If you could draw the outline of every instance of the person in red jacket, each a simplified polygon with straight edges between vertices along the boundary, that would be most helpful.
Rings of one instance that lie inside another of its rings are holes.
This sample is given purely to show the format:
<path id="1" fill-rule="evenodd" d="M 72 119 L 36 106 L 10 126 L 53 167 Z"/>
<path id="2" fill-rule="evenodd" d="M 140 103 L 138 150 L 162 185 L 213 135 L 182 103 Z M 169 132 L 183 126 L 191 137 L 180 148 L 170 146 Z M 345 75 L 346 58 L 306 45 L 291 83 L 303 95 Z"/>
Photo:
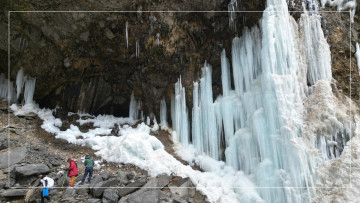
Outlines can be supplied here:
<path id="1" fill-rule="evenodd" d="M 70 164 L 68 170 L 67 176 L 70 177 L 70 185 L 68 186 L 73 187 L 74 187 L 75 181 L 75 176 L 79 175 L 78 174 L 77 165 L 71 158 L 68 158 L 67 162 Z"/>

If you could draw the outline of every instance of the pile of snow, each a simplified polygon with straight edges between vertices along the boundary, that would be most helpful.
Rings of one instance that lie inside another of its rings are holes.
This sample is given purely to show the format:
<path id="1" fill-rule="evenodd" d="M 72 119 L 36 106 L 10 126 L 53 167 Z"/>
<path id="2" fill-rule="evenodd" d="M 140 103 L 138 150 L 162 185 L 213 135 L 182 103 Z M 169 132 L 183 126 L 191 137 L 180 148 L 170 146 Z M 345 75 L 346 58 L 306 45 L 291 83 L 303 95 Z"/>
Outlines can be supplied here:
<path id="1" fill-rule="evenodd" d="M 39 117 L 43 120 L 42 128 L 50 133 L 54 133 L 56 137 L 64 139 L 71 143 L 84 146 L 88 146 L 95 150 L 97 155 L 107 161 L 117 163 L 130 163 L 148 171 L 151 176 L 155 176 L 163 173 L 170 174 L 174 173 L 179 176 L 190 178 L 198 190 L 208 197 L 209 201 L 214 202 L 237 202 L 241 200 L 247 202 L 263 202 L 257 192 L 252 180 L 241 171 L 236 171 L 222 162 L 217 161 L 207 156 L 203 155 L 195 157 L 195 154 L 179 145 L 177 146 L 179 151 L 187 152 L 189 162 L 193 162 L 203 167 L 206 172 L 195 171 L 191 166 L 182 164 L 171 155 L 166 152 L 162 143 L 155 137 L 150 135 L 150 131 L 157 127 L 155 120 L 153 129 L 142 122 L 135 129 L 125 123 L 120 129 L 121 137 L 113 136 L 101 136 L 110 134 L 113 124 L 128 121 L 126 118 L 118 118 L 111 116 L 95 116 L 87 115 L 91 118 L 77 120 L 82 124 L 92 122 L 96 128 L 92 129 L 85 133 L 81 132 L 77 126 L 71 125 L 69 129 L 61 131 L 62 122 L 59 118 L 55 118 L 53 114 L 56 110 L 40 109 L 35 105 L 21 108 L 14 104 L 11 107 L 16 115 L 25 114 L 30 112 L 37 113 Z"/>

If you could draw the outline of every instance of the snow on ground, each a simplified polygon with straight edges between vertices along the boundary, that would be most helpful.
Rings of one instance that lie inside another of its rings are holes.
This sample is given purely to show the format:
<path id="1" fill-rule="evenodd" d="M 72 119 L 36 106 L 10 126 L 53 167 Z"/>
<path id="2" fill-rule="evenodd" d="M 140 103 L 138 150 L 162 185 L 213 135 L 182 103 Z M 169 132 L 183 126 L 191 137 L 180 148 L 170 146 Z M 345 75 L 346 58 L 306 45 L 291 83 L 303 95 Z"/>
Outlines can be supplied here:
<path id="1" fill-rule="evenodd" d="M 245 202 L 264 202 L 256 192 L 256 187 L 243 172 L 233 170 L 230 166 L 226 166 L 224 162 L 219 162 L 207 156 L 201 155 L 195 158 L 193 153 L 184 148 L 179 145 L 177 147 L 179 151 L 187 152 L 188 156 L 188 161 L 194 160 L 197 164 L 204 168 L 206 172 L 202 172 L 192 169 L 191 166 L 182 164 L 171 155 L 166 152 L 162 143 L 155 137 L 150 135 L 150 131 L 159 127 L 152 128 L 143 123 L 134 128 L 124 123 L 128 122 L 132 125 L 132 120 L 105 115 L 77 120 L 81 124 L 92 122 L 96 128 L 92 129 L 85 133 L 81 132 L 77 126 L 71 125 L 69 129 L 62 131 L 58 128 L 63 124 L 61 120 L 52 116 L 55 110 L 41 109 L 36 105 L 20 108 L 15 104 L 10 107 L 16 115 L 23 115 L 32 112 L 37 114 L 43 121 L 42 128 L 50 133 L 54 133 L 56 138 L 61 138 L 66 140 L 70 143 L 84 146 L 88 146 L 95 150 L 97 155 L 108 161 L 118 163 L 130 163 L 148 171 L 153 176 L 163 173 L 169 174 L 173 173 L 179 176 L 190 178 L 198 190 L 208 197 L 209 201 L 226 203 L 231 202 L 238 202 L 240 199 Z M 120 130 L 121 137 L 111 136 L 101 136 L 109 134 L 114 123 L 124 124 Z"/>

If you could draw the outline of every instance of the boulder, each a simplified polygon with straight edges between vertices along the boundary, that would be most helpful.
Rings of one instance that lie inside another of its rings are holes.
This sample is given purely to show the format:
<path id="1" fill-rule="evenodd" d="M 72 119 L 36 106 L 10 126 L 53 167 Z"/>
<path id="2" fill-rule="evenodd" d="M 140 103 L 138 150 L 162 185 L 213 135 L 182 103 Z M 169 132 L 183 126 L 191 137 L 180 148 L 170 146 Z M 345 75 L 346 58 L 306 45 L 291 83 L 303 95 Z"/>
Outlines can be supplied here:
<path id="1" fill-rule="evenodd" d="M 16 165 L 9 166 L 8 168 L 3 169 L 3 173 L 6 173 L 4 174 L 15 172 L 15 168 L 19 165 L 14 164 Z"/>
<path id="2" fill-rule="evenodd" d="M 16 164 L 23 160 L 26 156 L 27 151 L 26 147 L 20 147 L 20 148 L 9 150 L 11 151 L 1 152 L 0 155 L 0 169 L 7 168 L 12 165 Z"/>
<path id="3" fill-rule="evenodd" d="M 169 184 L 168 186 L 172 195 L 177 196 L 175 197 L 179 196 L 182 199 L 188 200 L 189 197 L 193 197 L 194 196 L 196 191 L 193 184 L 192 183 L 189 178 L 185 178 L 178 181 L 174 184 Z"/>
<path id="4" fill-rule="evenodd" d="M 120 186 L 126 186 L 129 182 L 128 177 L 127 179 L 127 175 L 122 175 L 120 179 Z"/>
<path id="5" fill-rule="evenodd" d="M 10 189 L 3 191 L 0 195 L 0 196 L 5 197 L 18 197 L 25 196 L 28 190 L 29 189 Z"/>
<path id="6" fill-rule="evenodd" d="M 110 173 L 107 171 L 102 171 L 99 175 L 101 176 L 103 180 L 108 180 L 110 176 Z"/>
<path id="7" fill-rule="evenodd" d="M 2 150 L 8 148 L 8 142 L 7 137 L 1 134 L 0 135 L 0 150 Z"/>
<path id="8" fill-rule="evenodd" d="M 154 178 L 151 178 L 144 186 L 134 193 L 140 195 L 140 193 L 143 193 L 147 191 L 148 190 L 153 190 L 154 188 L 161 189 L 167 185 L 169 184 L 170 180 L 171 179 L 169 175 L 163 174 L 161 174 Z"/>
<path id="9" fill-rule="evenodd" d="M 147 203 L 162 202 L 166 201 L 169 199 L 165 194 L 164 192 L 159 189 L 151 189 L 141 193 L 135 193 L 130 195 L 128 199 L 128 202 L 135 203 Z"/>
<path id="10" fill-rule="evenodd" d="M 142 178 L 138 180 L 137 180 L 134 182 L 129 184 L 125 187 L 124 188 L 120 188 L 118 191 L 118 195 L 121 197 L 131 193 L 137 190 L 142 187 L 142 186 L 146 184 L 146 178 Z"/>
<path id="11" fill-rule="evenodd" d="M 75 188 L 73 188 L 69 187 L 69 189 L 68 187 L 62 195 L 62 198 L 65 199 L 70 197 L 74 197 L 76 195 L 76 191 Z"/>
<path id="12" fill-rule="evenodd" d="M 82 188 L 75 188 L 76 192 L 78 195 L 82 195 L 83 196 L 88 195 L 89 191 L 89 188 L 85 187 L 80 187 Z"/>
<path id="13" fill-rule="evenodd" d="M 103 181 L 102 177 L 98 175 L 97 175 L 93 177 L 89 186 L 91 188 L 95 187 L 96 184 Z"/>
<path id="14" fill-rule="evenodd" d="M 15 169 L 16 173 L 22 176 L 28 176 L 36 174 L 41 174 L 50 172 L 50 171 L 49 167 L 44 164 L 28 164 L 23 166 L 17 167 Z"/>
<path id="15" fill-rule="evenodd" d="M 133 172 L 131 172 L 126 175 L 128 180 L 130 180 L 134 179 L 135 175 Z"/>
<path id="16" fill-rule="evenodd" d="M 161 174 L 157 176 L 156 179 L 157 180 L 156 187 L 160 187 L 162 188 L 169 184 L 171 180 L 171 176 L 170 176 L 166 174 Z"/>
<path id="17" fill-rule="evenodd" d="M 118 193 L 116 189 L 105 189 L 104 192 L 103 196 L 103 200 L 101 201 L 105 202 L 112 203 L 117 203 L 119 198 Z"/>
<path id="18" fill-rule="evenodd" d="M 109 187 L 116 186 L 118 181 L 116 180 L 118 179 L 109 179 L 111 180 L 104 181 L 97 183 L 93 189 L 92 188 L 93 196 L 96 197 L 100 197 L 103 193 L 106 187 Z"/>
<path id="19" fill-rule="evenodd" d="M 101 199 L 87 199 L 86 198 L 85 203 L 101 203 L 102 202 Z"/>

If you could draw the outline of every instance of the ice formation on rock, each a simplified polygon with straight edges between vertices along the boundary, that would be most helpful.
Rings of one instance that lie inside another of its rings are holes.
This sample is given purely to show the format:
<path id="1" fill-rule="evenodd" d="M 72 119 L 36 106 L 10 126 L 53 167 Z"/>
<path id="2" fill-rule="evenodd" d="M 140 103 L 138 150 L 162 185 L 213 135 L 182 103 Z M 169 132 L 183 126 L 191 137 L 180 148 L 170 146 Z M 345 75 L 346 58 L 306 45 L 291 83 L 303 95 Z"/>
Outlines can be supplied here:
<path id="1" fill-rule="evenodd" d="M 340 11 L 344 11 L 349 10 L 351 23 L 355 22 L 354 21 L 354 18 L 357 4 L 356 1 L 357 0 L 321 0 L 321 6 L 324 7 L 327 5 L 329 5 L 332 7 L 337 7 L 337 10 Z"/>
<path id="2" fill-rule="evenodd" d="M 310 201 L 315 192 L 314 188 L 315 168 L 327 160 L 339 157 L 349 138 L 349 134 L 353 129 L 347 124 L 350 119 L 346 114 L 346 109 L 342 108 L 338 111 L 330 110 L 336 103 L 330 85 L 332 77 L 330 51 L 321 28 L 319 16 L 315 13 L 310 14 L 305 11 L 301 16 L 298 25 L 288 12 L 286 0 L 268 0 L 266 8 L 260 23 L 260 27 L 244 28 L 242 37 L 234 37 L 232 45 L 232 70 L 235 90 L 231 90 L 230 66 L 224 50 L 221 54 L 221 65 L 223 94 L 214 101 L 212 92 L 211 71 L 211 66 L 205 62 L 199 83 L 194 81 L 191 138 L 187 131 L 184 135 L 178 126 L 173 128 L 178 137 L 186 137 L 184 145 L 189 145 L 189 139 L 199 157 L 204 153 L 216 160 L 221 160 L 224 156 L 227 165 L 248 175 L 256 186 L 259 196 L 266 202 L 299 202 Z M 177 121 L 187 122 L 187 118 L 178 118 L 183 109 L 173 107 L 172 116 Z M 317 115 L 313 115 L 316 97 L 321 110 Z M 323 97 L 319 97 L 320 91 L 328 93 Z M 311 9 L 315 12 L 317 7 L 312 4 Z"/>

